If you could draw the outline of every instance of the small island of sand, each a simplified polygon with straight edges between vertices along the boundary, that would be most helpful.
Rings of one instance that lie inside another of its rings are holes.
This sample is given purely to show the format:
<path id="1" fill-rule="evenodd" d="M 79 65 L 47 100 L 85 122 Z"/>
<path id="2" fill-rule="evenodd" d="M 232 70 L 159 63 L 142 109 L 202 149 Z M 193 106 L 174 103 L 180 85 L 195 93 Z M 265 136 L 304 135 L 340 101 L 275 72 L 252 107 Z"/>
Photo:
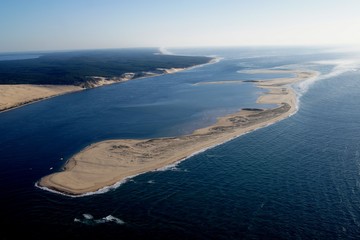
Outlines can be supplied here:
<path id="1" fill-rule="evenodd" d="M 87 147 L 69 159 L 64 167 L 63 171 L 51 174 L 42 178 L 37 184 L 42 187 L 58 192 L 70 195 L 82 195 L 90 192 L 94 192 L 104 187 L 113 185 L 130 177 L 158 169 L 177 162 L 207 148 L 218 145 L 251 131 L 268 125 L 286 118 L 296 112 L 297 104 L 297 97 L 295 93 L 289 85 L 315 76 L 319 73 L 312 71 L 294 71 L 284 70 L 283 72 L 295 73 L 295 77 L 289 78 L 282 78 L 254 82 L 258 87 L 270 90 L 258 98 L 257 102 L 263 104 L 276 104 L 277 107 L 270 109 L 242 109 L 238 112 L 218 119 L 214 125 L 201 129 L 195 131 L 191 134 L 177 137 L 137 140 L 131 139 L 109 140 L 93 144 Z M 267 69 L 267 73 L 276 72 Z M 216 81 L 212 84 L 218 84 Z"/>

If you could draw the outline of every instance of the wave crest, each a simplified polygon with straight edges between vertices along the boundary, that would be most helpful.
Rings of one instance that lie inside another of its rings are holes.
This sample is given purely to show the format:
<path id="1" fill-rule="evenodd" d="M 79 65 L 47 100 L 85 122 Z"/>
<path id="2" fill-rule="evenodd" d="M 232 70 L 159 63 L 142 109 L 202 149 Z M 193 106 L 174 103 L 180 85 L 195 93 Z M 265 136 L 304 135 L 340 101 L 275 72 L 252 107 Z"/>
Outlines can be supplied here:
<path id="1" fill-rule="evenodd" d="M 85 213 L 87 214 L 83 214 L 83 216 L 81 219 L 77 218 L 74 219 L 74 222 L 77 222 L 88 225 L 93 225 L 107 223 L 112 222 L 116 224 L 120 224 L 121 225 L 126 223 L 122 220 L 111 215 L 98 219 L 94 219 L 94 218 L 91 214 Z"/>
<path id="2" fill-rule="evenodd" d="M 325 74 L 321 74 L 312 78 L 310 78 L 295 85 L 294 88 L 297 92 L 298 94 L 302 95 L 309 90 L 310 86 L 314 84 L 316 82 L 320 80 L 323 80 L 338 76 L 347 72 L 356 71 L 358 71 L 360 66 L 360 61 L 358 60 L 344 59 L 343 60 L 339 60 L 319 61 L 313 62 L 313 64 L 320 65 L 334 65 L 334 66 L 330 72 Z"/>

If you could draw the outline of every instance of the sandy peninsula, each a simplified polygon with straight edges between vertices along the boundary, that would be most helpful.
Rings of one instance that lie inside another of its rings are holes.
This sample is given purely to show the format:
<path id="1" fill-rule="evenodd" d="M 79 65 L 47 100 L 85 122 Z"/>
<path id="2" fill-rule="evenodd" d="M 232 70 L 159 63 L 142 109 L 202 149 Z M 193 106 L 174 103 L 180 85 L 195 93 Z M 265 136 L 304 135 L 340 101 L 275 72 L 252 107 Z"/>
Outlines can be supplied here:
<path id="1" fill-rule="evenodd" d="M 94 192 L 104 187 L 113 185 L 130 177 L 161 168 L 179 161 L 195 153 L 230 140 L 241 135 L 251 131 L 268 125 L 286 118 L 296 111 L 297 103 L 297 96 L 290 86 L 290 84 L 316 76 L 318 72 L 306 71 L 290 71 L 296 75 L 292 78 L 283 78 L 259 81 L 255 83 L 258 87 L 268 89 L 268 92 L 262 95 L 258 99 L 258 103 L 267 104 L 276 104 L 277 107 L 270 109 L 242 109 L 238 112 L 218 119 L 214 125 L 194 131 L 192 134 L 177 137 L 137 140 L 131 139 L 109 140 L 96 143 L 87 147 L 69 159 L 64 167 L 63 171 L 51 174 L 40 179 L 37 185 L 59 192 L 71 195 L 82 195 L 90 192 Z"/>

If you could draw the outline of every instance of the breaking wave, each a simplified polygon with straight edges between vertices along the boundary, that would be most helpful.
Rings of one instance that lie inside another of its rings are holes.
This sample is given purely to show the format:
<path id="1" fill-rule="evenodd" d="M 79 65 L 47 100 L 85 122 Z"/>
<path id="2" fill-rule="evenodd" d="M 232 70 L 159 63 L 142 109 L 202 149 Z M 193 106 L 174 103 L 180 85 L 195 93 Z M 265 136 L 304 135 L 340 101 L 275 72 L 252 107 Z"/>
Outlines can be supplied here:
<path id="1" fill-rule="evenodd" d="M 82 218 L 76 218 L 75 217 L 74 222 L 76 222 L 88 225 L 93 225 L 107 223 L 113 223 L 121 225 L 126 223 L 124 221 L 111 215 L 98 219 L 94 219 L 94 217 L 90 214 L 86 213 L 82 215 Z"/>
<path id="2" fill-rule="evenodd" d="M 174 55 L 174 53 L 173 53 L 165 48 L 166 47 L 160 47 L 159 50 L 160 54 L 165 55 Z"/>
<path id="3" fill-rule="evenodd" d="M 294 85 L 294 88 L 300 96 L 307 92 L 311 85 L 320 80 L 323 80 L 338 76 L 344 73 L 359 70 L 360 65 L 360 61 L 358 60 L 346 59 L 342 60 L 322 61 L 320 61 L 313 62 L 313 63 L 318 66 L 323 65 L 333 65 L 333 67 L 330 72 L 313 77 Z"/>

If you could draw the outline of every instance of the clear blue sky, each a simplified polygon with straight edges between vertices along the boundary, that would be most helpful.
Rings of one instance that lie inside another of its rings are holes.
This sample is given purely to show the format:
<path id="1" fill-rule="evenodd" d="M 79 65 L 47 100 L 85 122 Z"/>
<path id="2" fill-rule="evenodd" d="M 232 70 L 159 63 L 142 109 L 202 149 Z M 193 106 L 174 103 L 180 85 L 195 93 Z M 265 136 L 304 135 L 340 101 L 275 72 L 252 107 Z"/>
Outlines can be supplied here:
<path id="1" fill-rule="evenodd" d="M 0 52 L 15 51 L 79 49 L 102 48 L 145 47 L 217 46 L 278 45 L 321 45 L 360 44 L 360 0 L 182 0 L 178 1 L 168 0 L 0 0 Z"/>

